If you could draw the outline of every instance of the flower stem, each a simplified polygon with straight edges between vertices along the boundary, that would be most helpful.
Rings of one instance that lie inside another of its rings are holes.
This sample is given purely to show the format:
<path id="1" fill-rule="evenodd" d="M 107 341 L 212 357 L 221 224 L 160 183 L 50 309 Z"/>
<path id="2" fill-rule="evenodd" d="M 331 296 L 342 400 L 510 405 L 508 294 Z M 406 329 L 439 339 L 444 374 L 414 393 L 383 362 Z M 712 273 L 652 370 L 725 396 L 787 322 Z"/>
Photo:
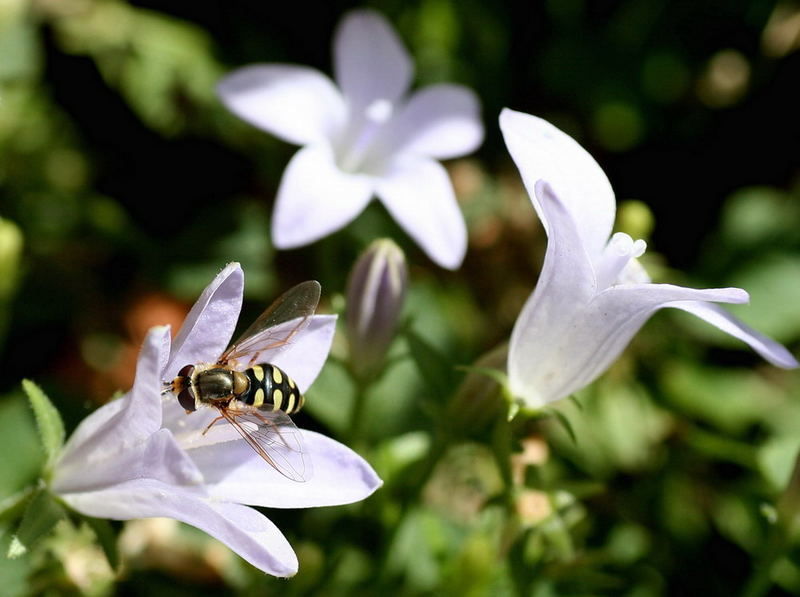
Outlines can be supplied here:
<path id="1" fill-rule="evenodd" d="M 355 382 L 356 388 L 354 399 L 351 409 L 348 433 L 349 442 L 351 446 L 354 446 L 360 441 L 363 421 L 363 414 L 366 404 L 366 396 L 371 383 L 357 376 L 352 376 Z"/>
<path id="2" fill-rule="evenodd" d="M 449 443 L 449 438 L 440 433 L 436 433 L 426 458 L 406 483 L 396 484 L 406 491 L 399 495 L 397 501 L 400 507 L 400 511 L 395 524 L 390 527 L 382 542 L 381 552 L 377 559 L 377 581 L 379 585 L 388 581 L 389 569 L 389 559 L 399 531 L 403 528 L 414 504 L 419 503 L 419 497 L 439 462 L 445 453 Z"/>
<path id="3" fill-rule="evenodd" d="M 741 593 L 742 597 L 760 597 L 766 594 L 772 586 L 772 571 L 777 561 L 788 551 L 792 538 L 796 535 L 798 514 L 800 510 L 800 453 L 798 453 L 788 485 L 776 504 L 777 517 L 771 528 L 763 550 L 754 565 L 754 571 Z"/>

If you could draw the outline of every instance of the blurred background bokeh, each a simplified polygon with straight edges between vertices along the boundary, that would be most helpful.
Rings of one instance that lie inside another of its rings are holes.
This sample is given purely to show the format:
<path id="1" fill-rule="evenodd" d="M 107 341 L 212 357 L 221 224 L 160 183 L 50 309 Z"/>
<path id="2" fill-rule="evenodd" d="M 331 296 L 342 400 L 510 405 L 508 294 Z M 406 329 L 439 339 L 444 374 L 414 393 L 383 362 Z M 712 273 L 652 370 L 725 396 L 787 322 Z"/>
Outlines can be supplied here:
<path id="1" fill-rule="evenodd" d="M 38 594 L 56 581 L 52 594 L 199 595 L 203 594 L 584 595 L 733 595 L 751 579 L 774 542 L 772 520 L 800 446 L 800 376 L 776 370 L 738 343 L 687 316 L 665 312 L 653 318 L 611 372 L 563 408 L 577 441 L 559 423 L 536 423 L 515 432 L 515 492 L 503 492 L 485 425 L 462 429 L 413 503 L 407 505 L 403 475 L 435 445 L 436 405 L 449 402 L 463 373 L 452 367 L 471 363 L 506 338 L 540 268 L 545 239 L 496 126 L 502 106 L 543 116 L 574 136 L 596 157 L 611 179 L 620 203 L 617 228 L 648 240 L 647 266 L 657 280 L 701 287 L 740 286 L 751 292 L 752 304 L 734 309 L 738 316 L 799 354 L 800 330 L 800 3 L 781 0 L 461 2 L 442 0 L 301 3 L 252 0 L 0 0 L 0 471 L 0 500 L 33 479 L 41 458 L 33 419 L 19 386 L 22 377 L 37 380 L 63 414 L 68 429 L 131 382 L 139 344 L 149 326 L 170 322 L 176 330 L 197 295 L 227 261 L 241 261 L 246 277 L 245 325 L 288 286 L 311 277 L 323 283 L 323 312 L 343 312 L 346 278 L 358 254 L 375 238 L 389 235 L 407 252 L 410 282 L 403 335 L 392 347 L 393 361 L 367 395 L 361 451 L 387 483 L 367 502 L 341 508 L 268 512 L 299 552 L 300 574 L 289 582 L 265 577 L 204 534 L 171 521 L 149 520 L 117 525 L 124 565 L 115 580 L 87 527 L 65 524 L 39 556 L 0 561 L 4 595 Z M 487 139 L 476 155 L 447 164 L 470 230 L 470 245 L 462 269 L 449 273 L 434 266 L 375 202 L 348 228 L 309 247 L 277 253 L 269 240 L 269 218 L 280 175 L 295 149 L 235 118 L 215 98 L 216 80 L 235 67 L 256 62 L 301 63 L 331 73 L 331 33 L 344 11 L 362 5 L 379 9 L 394 25 L 416 61 L 416 86 L 451 80 L 472 87 L 482 99 Z M 344 366 L 346 345 L 340 338 L 297 423 L 344 438 L 355 391 Z M 790 536 L 771 569 L 775 595 L 800 593 L 800 541 Z"/>

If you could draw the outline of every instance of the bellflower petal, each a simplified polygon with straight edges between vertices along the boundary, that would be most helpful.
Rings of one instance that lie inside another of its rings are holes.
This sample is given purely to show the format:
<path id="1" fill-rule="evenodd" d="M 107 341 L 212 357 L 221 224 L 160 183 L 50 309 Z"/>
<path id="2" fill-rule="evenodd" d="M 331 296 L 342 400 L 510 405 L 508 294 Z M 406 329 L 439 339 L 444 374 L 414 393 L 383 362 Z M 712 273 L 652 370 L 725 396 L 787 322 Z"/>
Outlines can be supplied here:
<path id="1" fill-rule="evenodd" d="M 466 226 L 455 202 L 452 185 L 442 169 L 420 160 L 427 158 L 452 158 L 473 151 L 484 138 L 478 99 L 469 89 L 455 85 L 436 85 L 406 96 L 414 70 L 410 56 L 390 24 L 377 12 L 365 9 L 348 12 L 335 32 L 333 45 L 335 77 L 341 93 L 316 71 L 284 65 L 261 65 L 242 68 L 224 79 L 218 89 L 224 103 L 242 118 L 291 142 L 306 146 L 291 159 L 279 187 L 272 220 L 272 238 L 276 248 L 287 249 L 309 244 L 344 227 L 363 210 L 375 194 L 385 200 L 391 213 L 435 262 L 452 269 L 461 264 L 466 247 Z M 391 199 L 395 196 L 406 196 L 409 171 L 413 169 L 434 186 L 425 190 L 425 201 L 433 201 L 428 209 L 406 208 Z"/>
<path id="2" fill-rule="evenodd" d="M 287 540 L 271 521 L 253 509 L 236 503 L 222 502 L 207 498 L 201 491 L 179 487 L 152 479 L 140 479 L 118 484 L 102 490 L 71 495 L 67 501 L 72 508 L 90 516 L 120 520 L 153 517 L 170 517 L 196 527 L 215 537 L 253 565 L 265 572 L 280 577 L 293 576 L 297 571 L 298 565 L 296 557 Z"/>
<path id="3" fill-rule="evenodd" d="M 731 303 L 745 303 L 748 299 L 747 293 L 737 288 L 709 289 L 693 289 L 664 284 L 650 284 L 641 286 L 617 286 L 603 291 L 593 300 L 573 323 L 574 329 L 569 340 L 569 350 L 561 364 L 569 363 L 569 367 L 560 371 L 561 385 L 551 389 L 552 395 L 566 396 L 586 386 L 602 374 L 619 356 L 636 333 L 657 310 L 666 307 L 679 307 L 683 301 L 709 301 Z"/>
<path id="4" fill-rule="evenodd" d="M 574 218 L 586 251 L 592 256 L 602 253 L 610 236 L 615 218 L 616 204 L 612 188 L 605 174 L 591 155 L 570 137 L 543 119 L 505 108 L 500 114 L 500 126 L 510 154 L 519 168 L 524 182 L 538 215 L 542 218 L 542 211 L 535 194 L 535 185 L 541 179 L 547 180 Z"/>
<path id="5" fill-rule="evenodd" d="M 229 442 L 189 450 L 193 460 L 203 472 L 211 496 L 216 499 L 273 508 L 293 508 L 338 505 L 357 501 L 369 495 L 380 482 L 374 471 L 362 458 L 348 448 L 318 433 L 303 430 L 302 435 L 306 450 L 313 455 L 314 474 L 302 487 L 302 493 L 297 492 L 297 484 L 268 467 L 261 466 L 258 455 L 241 442 Z M 263 490 L 268 484 L 269 492 Z"/>
<path id="6" fill-rule="evenodd" d="M 625 348 L 633 336 L 654 312 L 664 307 L 674 307 L 693 313 L 749 344 L 772 363 L 786 368 L 797 366 L 797 361 L 780 345 L 749 328 L 710 302 L 744 303 L 748 300 L 747 292 L 737 288 L 698 290 L 663 284 L 653 284 L 636 259 L 644 253 L 646 244 L 620 232 L 608 238 L 611 228 L 607 218 L 614 213 L 613 196 L 605 176 L 591 157 L 570 138 L 540 119 L 506 110 L 501 114 L 501 126 L 510 151 L 531 194 L 531 199 L 548 235 L 547 252 L 538 284 L 523 308 L 513 329 L 508 356 L 508 374 L 510 391 L 535 408 L 565 397 L 590 383 L 606 370 Z"/>
<path id="7" fill-rule="evenodd" d="M 283 249 L 305 245 L 340 229 L 354 219 L 364 208 L 372 197 L 373 187 L 371 179 L 365 175 L 346 173 L 337 168 L 330 147 L 323 145 L 305 147 L 296 153 L 288 165 L 280 185 L 272 221 L 272 238 L 276 247 Z"/>
<path id="8" fill-rule="evenodd" d="M 311 68 L 284 64 L 262 64 L 244 67 L 223 78 L 218 85 L 217 91 L 224 104 L 240 118 L 288 142 L 299 145 L 321 142 L 337 134 L 345 122 L 346 112 L 344 101 L 339 91 L 328 77 Z"/>
<path id="9" fill-rule="evenodd" d="M 456 269 L 462 262 L 466 251 L 467 231 L 446 171 L 439 163 L 429 159 L 409 157 L 395 160 L 377 186 L 377 194 L 391 215 L 439 266 L 449 269 Z"/>
<path id="10" fill-rule="evenodd" d="M 150 331 L 145 339 L 137 365 L 136 377 L 133 389 L 123 397 L 106 405 L 93 413 L 78 426 L 67 442 L 55 471 L 55 479 L 60 474 L 67 476 L 74 471 L 80 471 L 88 465 L 97 466 L 121 452 L 140 444 L 161 427 L 162 417 L 160 405 L 146 398 L 146 388 L 160 387 L 162 370 L 169 352 L 170 344 L 169 328 L 159 327 Z"/>
<path id="11" fill-rule="evenodd" d="M 396 33 L 383 16 L 373 10 L 356 10 L 347 14 L 339 25 L 334 37 L 334 68 L 336 80 L 352 110 L 357 111 L 362 110 L 377 100 L 384 100 L 394 104 L 409 88 L 413 72 L 413 65 L 409 55 Z"/>
<path id="12" fill-rule="evenodd" d="M 62 463 L 53 482 L 53 487 L 69 504 L 73 495 L 97 492 L 98 488 L 108 487 L 140 479 L 155 479 L 172 485 L 189 486 L 201 486 L 203 478 L 196 466 L 184 453 L 167 429 L 160 429 L 151 435 L 144 441 L 136 445 L 128 445 L 107 453 L 102 457 L 96 454 L 94 459 L 78 460 L 74 452 L 70 453 L 70 458 Z"/>
<path id="13" fill-rule="evenodd" d="M 205 362 L 208 358 L 212 361 L 225 350 L 235 329 L 242 302 L 244 278 L 240 265 L 232 262 L 224 268 L 207 287 L 191 309 L 173 343 L 168 364 L 165 369 L 167 378 L 174 376 L 181 367 L 189 363 Z"/>
<path id="14" fill-rule="evenodd" d="M 542 272 L 534 293 L 523 308 L 512 333 L 508 363 L 511 391 L 531 406 L 540 407 L 554 399 L 566 396 L 590 383 L 613 363 L 638 330 L 655 311 L 679 301 L 699 300 L 729 302 L 747 302 L 747 294 L 739 289 L 697 290 L 668 285 L 620 285 L 597 292 L 589 259 L 582 247 L 577 227 L 565 206 L 545 182 L 537 183 L 537 193 L 542 210 L 551 231 Z"/>
<path id="15" fill-rule="evenodd" d="M 400 151 L 417 154 L 439 159 L 448 159 L 468 154 L 479 147 L 483 139 L 484 132 L 480 117 L 480 103 L 474 92 L 462 86 L 447 84 L 427 86 L 414 94 L 387 126 L 379 143 L 385 143 L 379 149 L 388 155 Z"/>
<path id="16" fill-rule="evenodd" d="M 172 517 L 210 533 L 261 570 L 279 576 L 289 576 L 297 572 L 297 559 L 285 538 L 267 518 L 243 504 L 301 507 L 346 503 L 368 497 L 382 482 L 363 459 L 339 443 L 310 432 L 298 431 L 305 440 L 305 452 L 318 474 L 307 483 L 291 482 L 272 468 L 253 451 L 230 425 L 219 423 L 203 436 L 203 429 L 218 415 L 214 408 L 204 408 L 187 415 L 173 397 L 161 399 L 162 382 L 175 374 L 169 369 L 190 363 L 215 363 L 234 327 L 242 299 L 243 275 L 238 264 L 230 264 L 209 285 L 191 311 L 170 355 L 169 329 L 156 327 L 149 333 L 139 357 L 136 380 L 130 393 L 93 413 L 79 427 L 67 443 L 51 479 L 51 489 L 75 510 L 90 516 L 120 519 L 161 516 Z M 303 390 L 313 381 L 329 351 L 335 324 L 335 316 L 314 316 L 286 348 L 262 353 L 294 377 Z M 224 336 L 208 342 L 207 335 Z"/>
<path id="17" fill-rule="evenodd" d="M 693 314 L 732 336 L 746 343 L 765 359 L 776 366 L 787 369 L 799 367 L 798 361 L 784 346 L 753 329 L 716 305 L 699 302 L 684 302 L 670 305 Z"/>

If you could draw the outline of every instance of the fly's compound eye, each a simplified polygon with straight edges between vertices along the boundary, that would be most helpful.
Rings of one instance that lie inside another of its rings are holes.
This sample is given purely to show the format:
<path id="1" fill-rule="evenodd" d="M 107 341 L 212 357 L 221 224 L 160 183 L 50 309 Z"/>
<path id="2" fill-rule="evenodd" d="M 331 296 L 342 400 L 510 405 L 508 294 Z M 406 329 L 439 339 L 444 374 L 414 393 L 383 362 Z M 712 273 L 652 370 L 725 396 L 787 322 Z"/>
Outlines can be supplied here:
<path id="1" fill-rule="evenodd" d="M 193 374 L 195 367 L 194 365 L 186 365 L 178 372 L 178 376 L 183 377 L 189 377 Z"/>
<path id="2" fill-rule="evenodd" d="M 196 411 L 196 406 L 195 397 L 193 389 L 189 387 L 185 387 L 178 395 L 178 400 L 180 405 L 187 411 Z"/>

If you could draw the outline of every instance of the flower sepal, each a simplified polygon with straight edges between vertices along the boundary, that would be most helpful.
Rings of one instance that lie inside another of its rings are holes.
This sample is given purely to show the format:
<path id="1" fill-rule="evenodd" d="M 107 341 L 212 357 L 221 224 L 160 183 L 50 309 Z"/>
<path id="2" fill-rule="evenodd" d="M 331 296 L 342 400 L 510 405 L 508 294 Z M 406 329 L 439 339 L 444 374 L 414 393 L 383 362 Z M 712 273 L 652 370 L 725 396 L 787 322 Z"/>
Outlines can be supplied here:
<path id="1" fill-rule="evenodd" d="M 40 439 L 45 455 L 45 460 L 42 471 L 42 476 L 45 480 L 49 480 L 54 466 L 62 451 L 65 438 L 65 432 L 63 422 L 60 414 L 44 392 L 32 381 L 26 379 L 22 381 L 22 386 L 28 398 L 35 416 Z"/>
<path id="2" fill-rule="evenodd" d="M 49 535 L 59 521 L 66 517 L 66 512 L 61 501 L 41 482 L 35 489 L 27 494 L 16 504 L 18 512 L 24 505 L 24 513 L 22 513 L 18 527 L 11 539 L 6 555 L 10 559 L 15 559 L 28 553 L 40 540 Z"/>
<path id="3" fill-rule="evenodd" d="M 507 357 L 507 346 L 501 345 L 484 354 L 472 365 L 456 367 L 466 373 L 444 409 L 444 418 L 447 422 L 447 429 L 452 435 L 473 437 L 484 434 L 497 419 L 503 418 L 507 412 L 510 394 L 508 390 L 507 377 L 500 368 Z"/>

